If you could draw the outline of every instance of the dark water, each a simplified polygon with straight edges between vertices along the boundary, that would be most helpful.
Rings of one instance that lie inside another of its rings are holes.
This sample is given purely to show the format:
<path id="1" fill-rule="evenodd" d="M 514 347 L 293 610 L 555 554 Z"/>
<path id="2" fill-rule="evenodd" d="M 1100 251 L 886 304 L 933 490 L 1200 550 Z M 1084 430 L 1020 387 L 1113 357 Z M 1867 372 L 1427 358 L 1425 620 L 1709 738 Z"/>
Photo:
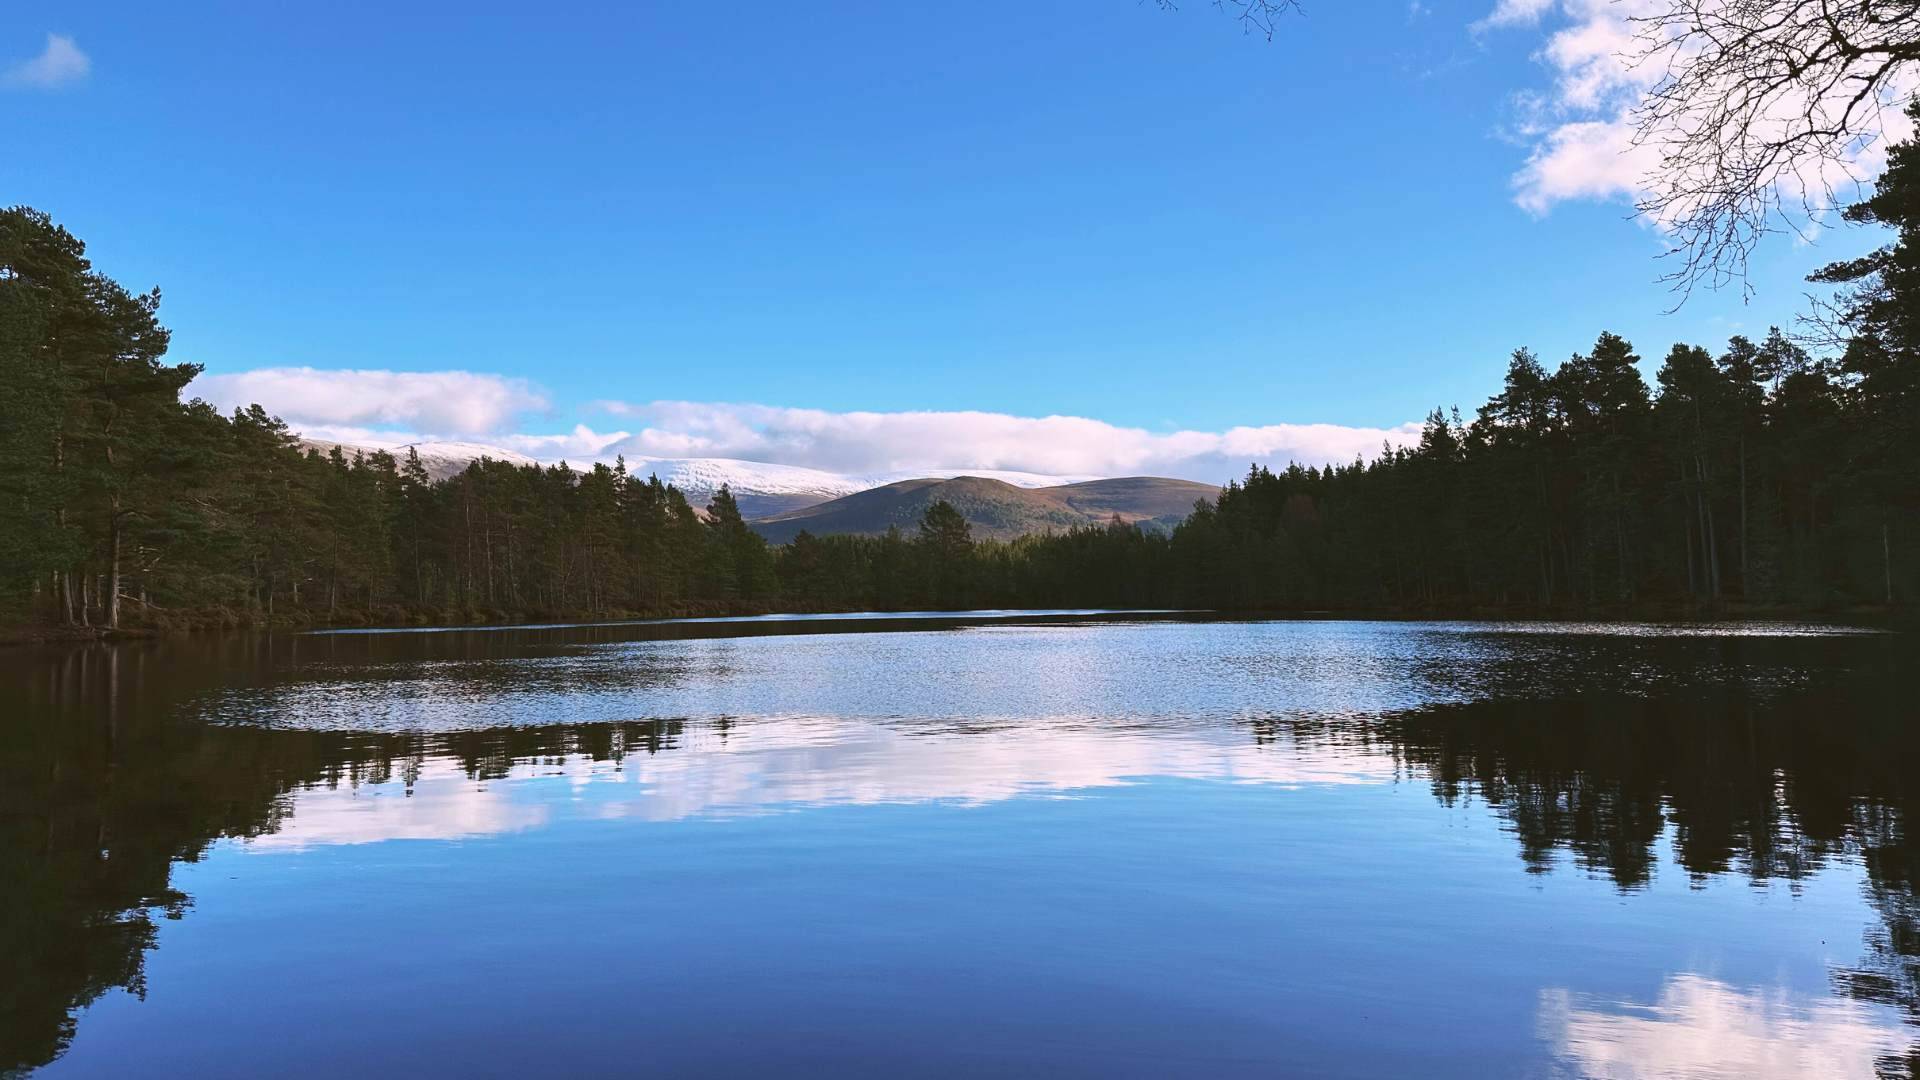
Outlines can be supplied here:
<path id="1" fill-rule="evenodd" d="M 44 1076 L 441 1074 L 1835 1077 L 1909 1074 L 1920 1061 L 1920 849 L 1906 823 L 1920 808 L 1914 638 L 1807 627 L 1684 628 L 1068 619 L 1048 622 L 612 626 L 500 632 L 226 638 L 0 656 L 0 1069 L 44 1067 Z"/>

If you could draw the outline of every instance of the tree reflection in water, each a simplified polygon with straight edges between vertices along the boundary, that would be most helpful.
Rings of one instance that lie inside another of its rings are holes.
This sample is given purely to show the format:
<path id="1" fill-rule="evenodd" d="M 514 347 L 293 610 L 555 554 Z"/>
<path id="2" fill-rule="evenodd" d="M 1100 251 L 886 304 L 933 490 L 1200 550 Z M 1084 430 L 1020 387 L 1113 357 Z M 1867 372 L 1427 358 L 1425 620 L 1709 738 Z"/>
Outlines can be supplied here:
<path id="1" fill-rule="evenodd" d="M 1858 866 L 1879 922 L 1866 930 L 1862 959 L 1832 976 L 1837 994 L 1895 1008 L 1920 1025 L 1920 903 L 1915 900 L 1915 845 L 1907 830 L 1920 794 L 1920 735 L 1908 721 L 1896 669 L 1877 666 L 1763 691 L 1724 682 L 1690 692 L 1641 693 L 1617 684 L 1541 699 L 1501 698 L 1350 717 L 1275 716 L 1240 720 L 1225 732 L 1248 753 L 1357 755 L 1381 764 L 1381 774 L 1428 786 L 1441 805 L 1481 800 L 1506 824 L 1527 871 L 1544 875 L 1566 865 L 1606 877 L 1628 899 L 1662 872 L 1662 851 L 1698 882 L 1728 876 L 1793 885 L 1834 864 Z M 169 884 L 174 863 L 198 861 L 218 839 L 270 836 L 287 824 L 304 789 L 395 783 L 408 790 L 429 767 L 453 767 L 470 780 L 502 779 L 531 764 L 604 763 L 677 752 L 691 733 L 726 732 L 717 721 L 650 720 L 431 733 L 282 730 L 201 722 L 181 707 L 222 675 L 160 668 L 138 650 L 82 649 L 37 662 L 32 678 L 3 681 L 0 783 L 0 1071 L 32 1067 L 57 1057 L 73 1036 L 76 1012 L 113 987 L 144 994 L 144 957 L 156 945 L 158 919 L 187 917 L 192 901 Z M 1652 1010 L 1683 1017 L 1727 996 L 1715 983 L 1675 982 Z M 1557 1005 L 1563 1032 L 1631 1030 L 1568 998 Z M 1881 1072 L 1920 1074 L 1912 1039 L 1873 1043 Z M 1756 1024 L 1797 1013 L 1763 1002 L 1734 1010 Z M 951 739 L 1005 739 L 990 728 Z M 252 677 L 271 682 L 276 668 L 266 663 Z"/>

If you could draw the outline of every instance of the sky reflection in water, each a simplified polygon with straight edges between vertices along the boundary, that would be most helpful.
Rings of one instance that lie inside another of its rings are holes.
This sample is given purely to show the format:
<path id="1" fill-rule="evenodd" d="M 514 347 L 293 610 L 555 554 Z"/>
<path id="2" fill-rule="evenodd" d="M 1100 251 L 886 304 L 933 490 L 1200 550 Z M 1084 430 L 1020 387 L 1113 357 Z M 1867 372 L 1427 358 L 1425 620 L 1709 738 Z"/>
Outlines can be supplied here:
<path id="1" fill-rule="evenodd" d="M 365 1061 L 432 1072 L 891 1073 L 1740 1076 L 1904 1075 L 1916 1051 L 1914 851 L 1903 827 L 1917 788 L 1903 682 L 1913 643 L 1892 635 L 1644 628 L 1629 634 L 1463 624 L 1157 622 L 655 640 L 629 629 L 177 645 L 33 657 L 4 762 L 14 783 L 4 850 L 26 885 L 8 892 L 17 978 L 0 1014 L 7 1064 L 53 1060 L 47 1075 L 118 1075 L 135 1056 L 157 1074 L 327 1073 Z"/>

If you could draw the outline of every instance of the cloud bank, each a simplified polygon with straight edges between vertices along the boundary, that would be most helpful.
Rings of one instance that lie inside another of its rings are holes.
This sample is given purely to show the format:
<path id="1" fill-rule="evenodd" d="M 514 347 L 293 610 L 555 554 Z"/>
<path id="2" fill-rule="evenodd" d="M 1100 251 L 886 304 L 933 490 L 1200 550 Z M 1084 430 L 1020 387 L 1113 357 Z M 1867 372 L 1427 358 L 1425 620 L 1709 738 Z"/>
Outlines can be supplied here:
<path id="1" fill-rule="evenodd" d="M 641 421 L 640 429 L 602 451 L 636 456 L 744 458 L 839 472 L 893 472 L 956 466 L 1050 474 L 1128 475 L 1155 474 L 1217 482 L 1240 476 L 1251 462 L 1278 464 L 1344 462 L 1378 453 L 1384 443 L 1402 445 L 1418 439 L 1419 424 L 1409 423 L 1387 428 L 1287 423 L 1206 431 L 1153 432 L 1078 416 L 1027 417 L 982 411 L 839 412 L 749 404 L 661 401 L 642 405 L 603 401 L 599 407 L 617 416 Z"/>
<path id="2" fill-rule="evenodd" d="M 963 468 L 1059 475 L 1162 475 L 1219 483 L 1242 475 L 1249 464 L 1323 464 L 1376 455 L 1384 446 L 1417 442 L 1419 423 L 1374 427 L 1283 422 L 1215 431 L 1151 431 L 1078 416 L 1031 417 L 984 411 L 843 412 L 753 404 L 679 401 L 597 402 L 592 409 L 623 421 L 617 430 L 600 431 L 584 423 L 556 433 L 528 430 L 521 422 L 550 408 L 548 395 L 527 380 L 464 371 L 412 372 L 275 367 L 199 378 L 187 391 L 225 410 L 257 403 L 309 437 L 371 446 L 451 439 L 479 440 L 544 461 L 588 462 L 627 458 L 730 458 L 856 474 Z"/>
<path id="3" fill-rule="evenodd" d="M 9 66 L 0 76 L 0 82 L 8 86 L 41 89 L 54 89 L 83 80 L 91 70 L 91 59 L 67 36 L 49 33 L 43 51 L 37 57 Z"/>

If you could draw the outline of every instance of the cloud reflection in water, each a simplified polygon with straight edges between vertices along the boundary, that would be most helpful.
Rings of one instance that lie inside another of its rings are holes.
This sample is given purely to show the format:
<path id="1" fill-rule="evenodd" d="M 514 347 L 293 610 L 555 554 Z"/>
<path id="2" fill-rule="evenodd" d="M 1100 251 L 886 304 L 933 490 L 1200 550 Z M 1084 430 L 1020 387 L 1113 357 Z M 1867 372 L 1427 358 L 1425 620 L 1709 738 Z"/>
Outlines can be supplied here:
<path id="1" fill-rule="evenodd" d="M 1539 1015 L 1541 1035 L 1579 1075 L 1610 1080 L 1685 1078 L 1692 1080 L 1835 1080 L 1876 1077 L 1876 1062 L 1909 1053 L 1916 1042 L 1915 1031 L 1889 1012 L 1847 998 L 1797 996 L 1785 990 L 1735 987 L 1697 974 L 1681 973 L 1669 978 L 1655 1003 L 1598 1003 L 1560 988 L 1542 992 Z"/>
<path id="2" fill-rule="evenodd" d="M 664 820 L 757 813 L 787 808 L 932 802 L 977 805 L 1025 795 L 1083 792 L 1152 777 L 1286 785 L 1382 782 L 1393 775 L 1391 759 L 1331 745 L 1259 747 L 1235 729 L 1138 729 L 1130 737 L 1074 720 L 1041 720 L 994 726 L 991 730 L 926 732 L 895 725 L 829 718 L 783 718 L 687 726 L 664 753 L 631 752 L 607 761 L 581 755 L 514 761 L 504 778 L 475 779 L 455 761 L 435 757 L 420 763 L 411 780 L 310 787 L 294 792 L 281 829 L 248 842 L 252 850 L 296 849 L 318 844 L 366 843 L 392 839 L 457 839 L 519 831 L 544 825 L 556 816 Z"/>

